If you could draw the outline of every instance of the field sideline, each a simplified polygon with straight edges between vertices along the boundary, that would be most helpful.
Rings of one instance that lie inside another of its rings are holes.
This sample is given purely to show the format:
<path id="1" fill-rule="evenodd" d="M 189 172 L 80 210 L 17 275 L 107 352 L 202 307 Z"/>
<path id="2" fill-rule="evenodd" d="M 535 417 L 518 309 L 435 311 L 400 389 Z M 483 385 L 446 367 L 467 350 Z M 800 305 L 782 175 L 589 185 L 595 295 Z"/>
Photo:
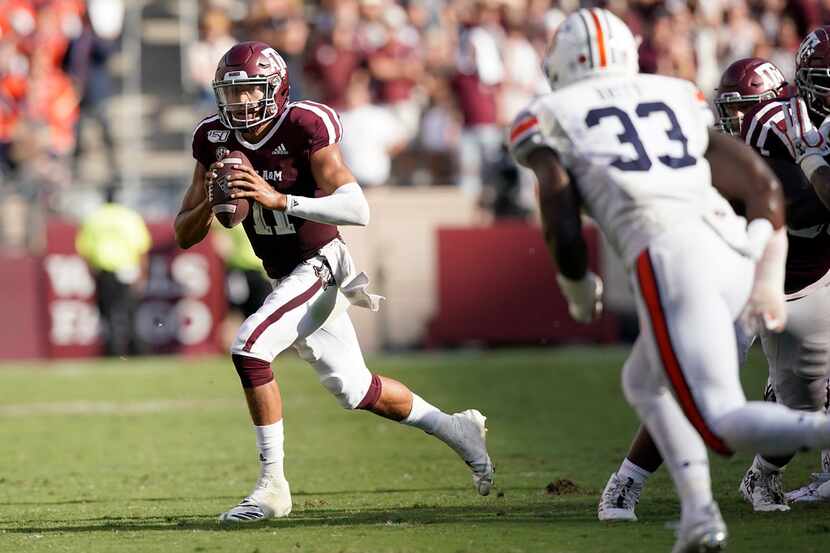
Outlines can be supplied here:
<path id="1" fill-rule="evenodd" d="M 486 499 L 474 494 L 466 466 L 444 445 L 418 431 L 362 413 L 346 413 L 318 384 L 312 370 L 290 355 L 275 362 L 286 405 L 286 468 L 294 496 L 294 513 L 287 519 L 236 529 L 219 528 L 215 517 L 247 494 L 258 472 L 253 435 L 235 373 L 227 358 L 182 359 L 168 358 L 38 364 L 0 364 L 0 552 L 220 552 L 265 553 L 288 552 L 470 552 L 668 552 L 675 537 L 668 525 L 678 517 L 678 505 L 664 469 L 649 483 L 638 513 L 643 523 L 609 526 L 595 521 L 596 496 L 625 451 L 637 422 L 620 393 L 619 372 L 626 349 L 563 349 L 376 356 L 369 361 L 372 370 L 400 379 L 446 411 L 477 407 L 488 416 L 490 453 L 497 465 L 497 489 Z M 824 552 L 830 534 L 829 506 L 795 507 L 791 513 L 755 515 L 739 498 L 736 488 L 750 457 L 714 460 L 712 481 L 731 532 L 730 552 Z M 766 376 L 763 358 L 755 351 L 743 375 L 750 396 L 758 398 Z M 791 488 L 818 467 L 818 452 L 799 455 L 784 477 Z M 563 478 L 576 484 L 565 496 L 546 493 L 546 485 Z"/>

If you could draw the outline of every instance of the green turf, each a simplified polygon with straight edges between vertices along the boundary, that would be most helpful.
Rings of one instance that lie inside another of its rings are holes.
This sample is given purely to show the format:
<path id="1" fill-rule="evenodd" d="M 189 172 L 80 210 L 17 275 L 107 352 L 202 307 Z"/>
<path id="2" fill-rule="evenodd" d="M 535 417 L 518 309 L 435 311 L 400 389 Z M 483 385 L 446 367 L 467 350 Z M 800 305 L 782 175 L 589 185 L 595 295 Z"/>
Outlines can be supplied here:
<path id="1" fill-rule="evenodd" d="M 595 521 L 596 495 L 626 450 L 636 422 L 620 391 L 619 370 L 626 351 L 614 348 L 381 356 L 370 360 L 372 368 L 408 383 L 430 401 L 450 411 L 476 406 L 488 415 L 490 452 L 498 466 L 498 489 L 487 499 L 474 495 L 466 467 L 444 445 L 420 432 L 362 413 L 345 413 L 319 385 L 311 369 L 289 356 L 276 362 L 286 404 L 287 474 L 293 487 L 294 513 L 287 519 L 236 529 L 219 528 L 215 517 L 249 491 L 258 471 L 253 437 L 235 374 L 226 358 L 154 360 L 0 365 L 0 551 L 5 552 L 293 552 L 631 552 L 670 551 L 674 533 L 666 526 L 677 518 L 678 504 L 664 470 L 651 480 L 638 510 L 641 524 L 607 525 Z M 730 551 L 825 551 L 830 527 L 827 507 L 795 507 L 791 513 L 753 515 L 735 491 L 749 458 L 713 461 L 715 490 L 732 535 Z M 818 463 L 817 453 L 801 455 L 785 475 L 789 484 L 801 483 Z M 743 375 L 751 395 L 757 397 L 766 374 L 758 354 Z M 544 493 L 547 483 L 568 478 L 579 488 L 575 494 L 555 496 Z"/>

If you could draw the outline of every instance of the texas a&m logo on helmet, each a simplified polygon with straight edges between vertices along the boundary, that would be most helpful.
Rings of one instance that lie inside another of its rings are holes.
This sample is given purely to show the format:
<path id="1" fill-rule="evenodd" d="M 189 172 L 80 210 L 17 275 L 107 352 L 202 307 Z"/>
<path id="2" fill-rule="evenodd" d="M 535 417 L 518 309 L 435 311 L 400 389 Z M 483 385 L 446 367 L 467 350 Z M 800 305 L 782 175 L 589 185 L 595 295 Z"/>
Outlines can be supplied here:
<path id="1" fill-rule="evenodd" d="M 772 63 L 763 59 L 753 57 L 741 59 L 731 64 L 722 75 L 714 102 L 719 116 L 719 125 L 724 132 L 734 135 L 739 135 L 744 114 L 754 105 L 760 102 L 777 97 L 785 93 L 787 84 L 781 71 Z"/>

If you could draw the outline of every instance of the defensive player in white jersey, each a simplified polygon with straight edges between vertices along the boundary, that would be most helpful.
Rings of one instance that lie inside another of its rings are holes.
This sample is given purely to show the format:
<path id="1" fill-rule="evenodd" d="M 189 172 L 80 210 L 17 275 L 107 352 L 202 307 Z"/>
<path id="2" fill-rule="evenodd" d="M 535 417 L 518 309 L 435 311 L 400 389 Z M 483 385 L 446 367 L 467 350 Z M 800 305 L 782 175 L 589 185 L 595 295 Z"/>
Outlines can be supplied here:
<path id="1" fill-rule="evenodd" d="M 517 119 L 511 131 L 511 146 L 517 160 L 536 173 L 545 237 L 559 267 L 558 281 L 575 320 L 591 321 L 601 309 L 601 280 L 587 269 L 586 248 L 581 231 L 580 205 L 588 211 L 626 264 L 637 301 L 641 332 L 623 369 L 624 394 L 656 442 L 680 495 L 682 511 L 674 553 L 723 550 L 727 530 L 712 495 L 706 445 L 725 456 L 737 451 L 775 455 L 830 445 L 830 419 L 820 414 L 799 412 L 768 402 L 747 402 L 740 385 L 733 322 L 743 310 L 747 320 L 771 330 L 782 330 L 786 321 L 783 285 L 787 240 L 784 225 L 784 203 L 779 182 L 757 155 L 741 142 L 712 130 L 713 117 L 701 93 L 688 81 L 638 73 L 636 41 L 624 23 L 605 9 L 582 9 L 570 15 L 560 26 L 544 64 L 553 92 L 533 102 Z M 745 202 L 747 220 L 737 216 L 718 190 L 727 197 Z"/>
<path id="2" fill-rule="evenodd" d="M 825 285 L 830 277 L 830 239 L 826 231 L 830 215 L 793 156 L 788 134 L 798 130 L 786 124 L 785 117 L 795 99 L 808 96 L 802 78 L 796 78 L 796 86 L 788 86 L 781 71 L 769 61 L 758 58 L 745 58 L 733 62 L 722 75 L 714 102 L 719 116 L 719 127 L 726 133 L 741 137 L 761 155 L 782 183 L 787 209 L 789 247 L 785 275 L 785 289 L 788 306 L 787 328 L 781 333 L 761 331 L 760 337 L 769 366 L 769 379 L 764 396 L 768 401 L 777 401 L 790 408 L 811 411 L 824 411 L 827 403 L 827 374 L 830 367 L 830 289 Z M 599 501 L 598 518 L 604 521 L 636 521 L 635 507 L 646 482 L 662 461 L 655 445 L 645 429 L 641 427 L 618 470 L 610 476 Z M 830 479 L 830 451 L 822 451 L 821 468 L 810 483 L 788 494 L 783 493 L 782 473 L 792 456 L 774 457 L 757 456 L 741 480 L 739 491 L 755 511 L 788 511 L 787 498 L 801 502 L 823 500 L 818 494 L 820 484 Z M 744 337 L 739 343 L 739 359 L 743 360 L 754 337 Z M 823 33 L 818 43 L 830 42 Z M 798 59 L 799 66 L 806 65 L 805 60 Z M 818 114 L 819 124 L 824 115 Z"/>

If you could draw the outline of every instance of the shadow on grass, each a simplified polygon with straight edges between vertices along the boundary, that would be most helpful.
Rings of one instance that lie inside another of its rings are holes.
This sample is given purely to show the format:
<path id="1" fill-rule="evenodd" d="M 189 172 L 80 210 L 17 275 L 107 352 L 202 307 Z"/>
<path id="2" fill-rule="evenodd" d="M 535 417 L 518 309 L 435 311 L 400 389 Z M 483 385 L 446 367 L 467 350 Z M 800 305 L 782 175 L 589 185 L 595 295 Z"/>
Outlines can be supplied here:
<path id="1" fill-rule="evenodd" d="M 339 527 L 377 525 L 400 527 L 436 524 L 468 524 L 483 523 L 548 524 L 560 521 L 596 525 L 595 513 L 588 508 L 587 499 L 554 504 L 515 505 L 421 506 L 369 509 L 363 508 L 358 510 L 314 508 L 297 511 L 287 518 L 235 526 L 220 526 L 215 516 L 174 515 L 146 517 L 135 516 L 115 517 L 106 517 L 73 521 L 56 521 L 64 524 L 40 524 L 30 526 L 23 524 L 15 528 L 5 527 L 4 532 L 25 534 L 74 533 L 120 531 L 241 531 L 266 528 L 270 530 L 317 527 Z"/>
<path id="2" fill-rule="evenodd" d="M 396 489 L 350 490 L 332 491 L 292 491 L 292 498 L 305 497 L 355 495 L 370 495 L 404 493 L 423 493 L 427 492 L 458 493 L 462 494 L 470 492 L 470 488 L 457 486 L 455 487 L 443 487 Z M 23 506 L 52 506 L 117 503 L 122 504 L 126 501 L 122 498 L 92 498 L 88 499 L 80 499 L 53 501 L 42 501 L 0 502 L 0 507 Z M 162 497 L 131 498 L 126 500 L 127 503 L 197 501 L 238 501 L 242 496 L 235 495 L 231 496 L 179 497 L 170 496 Z M 527 486 L 523 487 L 511 487 L 510 490 L 519 491 L 537 490 L 535 487 Z"/>

